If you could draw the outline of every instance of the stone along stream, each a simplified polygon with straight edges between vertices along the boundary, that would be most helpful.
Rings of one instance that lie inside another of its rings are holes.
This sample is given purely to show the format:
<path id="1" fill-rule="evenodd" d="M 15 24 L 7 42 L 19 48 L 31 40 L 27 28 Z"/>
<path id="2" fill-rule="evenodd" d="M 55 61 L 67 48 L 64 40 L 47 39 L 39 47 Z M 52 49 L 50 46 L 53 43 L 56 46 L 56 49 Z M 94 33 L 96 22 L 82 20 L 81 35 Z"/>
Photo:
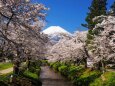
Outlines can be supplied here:
<path id="1" fill-rule="evenodd" d="M 51 68 L 47 66 L 43 66 L 42 65 L 41 70 L 40 78 L 42 82 L 42 86 L 73 86 L 72 83 L 63 77 L 58 73 L 56 73 L 51 69 L 49 69 Z"/>

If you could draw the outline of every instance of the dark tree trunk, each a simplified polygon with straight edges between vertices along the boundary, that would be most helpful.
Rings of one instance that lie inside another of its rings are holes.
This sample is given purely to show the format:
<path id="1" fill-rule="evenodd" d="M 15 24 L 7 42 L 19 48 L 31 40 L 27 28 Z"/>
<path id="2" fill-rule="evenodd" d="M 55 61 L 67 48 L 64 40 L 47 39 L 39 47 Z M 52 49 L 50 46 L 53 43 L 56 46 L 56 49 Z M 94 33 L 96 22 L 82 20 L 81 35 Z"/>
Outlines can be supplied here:
<path id="1" fill-rule="evenodd" d="M 101 72 L 101 68 L 102 66 L 100 60 L 95 66 L 96 70 L 100 70 Z"/>
<path id="2" fill-rule="evenodd" d="M 87 58 L 84 59 L 85 67 L 86 69 L 87 67 Z"/>
<path id="3" fill-rule="evenodd" d="M 87 68 L 87 58 L 85 58 L 83 59 L 84 65 L 84 67 Z"/>
<path id="4" fill-rule="evenodd" d="M 20 63 L 17 59 L 16 61 L 15 59 L 14 64 L 13 70 L 14 74 L 19 74 L 19 67 Z"/>
<path id="5" fill-rule="evenodd" d="M 102 70 L 103 74 L 106 70 L 105 67 L 105 64 L 103 60 L 101 60 Z"/>
<path id="6" fill-rule="evenodd" d="M 20 46 L 18 45 L 16 46 L 17 50 L 17 56 L 15 60 L 14 61 L 14 69 L 13 67 L 14 71 L 13 69 L 14 73 L 15 74 L 19 74 L 20 69 L 19 71 L 20 61 L 21 54 L 20 50 Z"/>
<path id="7" fill-rule="evenodd" d="M 28 70 L 30 66 L 30 58 L 28 57 L 26 61 L 27 67 Z"/>

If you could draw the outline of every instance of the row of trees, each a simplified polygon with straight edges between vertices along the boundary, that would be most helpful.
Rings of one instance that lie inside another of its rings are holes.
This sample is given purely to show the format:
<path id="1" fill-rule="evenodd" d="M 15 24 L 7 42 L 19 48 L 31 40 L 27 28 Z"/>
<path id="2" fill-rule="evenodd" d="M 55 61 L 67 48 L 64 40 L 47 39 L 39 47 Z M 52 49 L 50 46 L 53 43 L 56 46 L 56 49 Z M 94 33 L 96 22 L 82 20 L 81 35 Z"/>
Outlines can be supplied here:
<path id="1" fill-rule="evenodd" d="M 41 55 L 43 56 L 46 50 L 45 46 L 48 40 L 47 36 L 40 32 L 43 27 L 45 23 L 44 24 L 45 14 L 45 10 L 47 10 L 48 9 L 43 6 L 45 5 L 39 4 L 34 4 L 32 3 L 28 0 L 0 0 L 0 59 L 5 57 L 12 58 L 12 59 L 14 62 L 15 67 L 14 67 L 14 71 L 16 71 L 15 68 L 17 68 L 19 67 L 20 62 L 22 62 L 25 60 L 29 61 L 28 62 L 28 66 L 29 68 L 29 63 L 30 59 L 39 59 L 41 56 L 39 55 L 43 54 Z"/>
<path id="2" fill-rule="evenodd" d="M 88 32 L 83 32 L 85 31 L 75 33 L 75 36 L 71 37 L 66 37 L 62 39 L 56 44 L 49 49 L 49 55 L 48 57 L 49 61 L 70 61 L 74 62 L 79 65 L 80 63 L 84 63 L 86 68 L 89 59 L 94 63 L 92 63 L 93 65 L 92 66 L 97 69 L 103 69 L 103 73 L 105 70 L 105 65 L 109 63 L 114 63 L 115 61 L 115 3 L 111 6 L 111 10 L 108 12 L 106 12 L 106 1 L 108 0 L 93 0 L 91 6 L 90 8 L 89 6 L 90 13 L 89 11 L 87 18 L 86 16 L 86 20 L 87 24 L 83 24 L 83 26 L 87 27 L 89 29 Z"/>
<path id="3" fill-rule="evenodd" d="M 88 51 L 91 51 L 92 55 L 92 58 L 93 56 L 95 63 L 99 66 L 97 66 L 99 70 L 102 66 L 104 70 L 105 68 L 105 64 L 109 63 L 114 62 L 115 58 L 114 57 L 115 55 L 114 54 L 115 52 L 113 48 L 114 48 L 114 34 L 115 36 L 114 30 L 115 30 L 114 26 L 115 22 L 113 22 L 113 21 L 115 17 L 115 1 L 111 6 L 109 11 L 108 12 L 106 7 L 107 3 L 107 0 L 93 0 L 91 6 L 90 8 L 89 6 L 89 12 L 86 18 L 87 25 L 89 30 L 88 31 L 86 43 Z"/>

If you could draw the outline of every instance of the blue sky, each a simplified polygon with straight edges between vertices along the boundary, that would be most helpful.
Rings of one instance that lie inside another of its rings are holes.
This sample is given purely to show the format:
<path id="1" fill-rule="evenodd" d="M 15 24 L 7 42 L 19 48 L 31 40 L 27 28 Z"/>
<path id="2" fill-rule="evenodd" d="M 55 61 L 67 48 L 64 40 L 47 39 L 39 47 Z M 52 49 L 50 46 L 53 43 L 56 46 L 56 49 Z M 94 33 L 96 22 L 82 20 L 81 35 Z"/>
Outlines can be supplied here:
<path id="1" fill-rule="evenodd" d="M 73 32 L 77 30 L 87 30 L 87 28 L 82 27 L 81 24 L 84 23 L 85 23 L 85 18 L 87 14 L 88 10 L 88 8 L 91 4 L 92 0 L 33 0 L 34 2 L 38 2 L 38 1 L 43 4 L 47 7 L 51 9 L 48 12 L 47 10 L 47 14 L 46 18 L 47 24 L 45 28 L 49 27 L 50 26 L 59 26 L 65 29 L 70 32 Z M 109 8 L 114 1 L 115 0 L 108 0 L 108 4 L 107 7 L 109 10 Z"/>

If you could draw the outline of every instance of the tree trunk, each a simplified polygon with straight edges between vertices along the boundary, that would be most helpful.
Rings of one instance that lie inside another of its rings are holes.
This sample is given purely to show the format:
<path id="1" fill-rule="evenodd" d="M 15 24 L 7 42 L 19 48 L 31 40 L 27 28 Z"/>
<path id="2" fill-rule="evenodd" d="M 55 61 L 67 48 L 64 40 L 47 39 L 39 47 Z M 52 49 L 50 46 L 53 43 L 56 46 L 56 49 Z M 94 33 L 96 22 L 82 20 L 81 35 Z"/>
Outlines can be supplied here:
<path id="1" fill-rule="evenodd" d="M 101 60 L 102 68 L 102 72 L 105 73 L 106 69 L 105 68 L 105 64 L 103 60 Z"/>
<path id="2" fill-rule="evenodd" d="M 85 68 L 87 68 L 87 58 L 90 58 L 88 51 L 86 47 L 87 46 L 84 46 L 84 50 L 87 57 L 86 56 L 84 60 L 85 64 Z"/>
<path id="3" fill-rule="evenodd" d="M 96 69 L 97 70 L 101 70 L 101 68 L 102 66 L 100 61 L 95 65 Z"/>
<path id="4" fill-rule="evenodd" d="M 19 74 L 19 64 L 20 64 L 18 60 L 16 60 L 15 59 L 14 64 L 13 70 L 14 74 Z"/>
<path id="5" fill-rule="evenodd" d="M 26 61 L 27 67 L 28 70 L 30 66 L 30 59 L 28 57 Z"/>
<path id="6" fill-rule="evenodd" d="M 19 74 L 20 69 L 19 71 L 20 61 L 21 54 L 20 50 L 20 46 L 17 45 L 16 47 L 17 49 L 17 56 L 14 61 L 14 65 L 13 70 L 14 74 Z"/>
<path id="7" fill-rule="evenodd" d="M 87 67 L 87 58 L 84 59 L 85 67 L 86 69 Z"/>

